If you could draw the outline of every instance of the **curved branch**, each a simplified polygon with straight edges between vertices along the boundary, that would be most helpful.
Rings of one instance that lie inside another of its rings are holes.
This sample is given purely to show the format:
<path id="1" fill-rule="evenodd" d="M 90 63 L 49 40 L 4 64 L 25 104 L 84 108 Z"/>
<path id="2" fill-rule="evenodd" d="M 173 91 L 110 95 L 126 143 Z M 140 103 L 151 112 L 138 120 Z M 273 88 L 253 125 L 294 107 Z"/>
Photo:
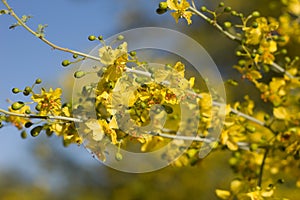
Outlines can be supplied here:
<path id="1" fill-rule="evenodd" d="M 77 51 L 62 47 L 56 45 L 51 42 L 44 37 L 40 36 L 38 33 L 33 30 L 23 22 L 9 5 L 6 0 L 2 0 L 3 4 L 7 7 L 8 10 L 10 15 L 16 19 L 19 24 L 23 27 L 29 32 L 44 42 L 55 50 L 56 49 L 61 51 L 70 53 L 78 55 L 83 57 L 92 59 L 93 60 L 100 61 L 100 58 L 92 56 L 88 54 L 87 54 Z"/>

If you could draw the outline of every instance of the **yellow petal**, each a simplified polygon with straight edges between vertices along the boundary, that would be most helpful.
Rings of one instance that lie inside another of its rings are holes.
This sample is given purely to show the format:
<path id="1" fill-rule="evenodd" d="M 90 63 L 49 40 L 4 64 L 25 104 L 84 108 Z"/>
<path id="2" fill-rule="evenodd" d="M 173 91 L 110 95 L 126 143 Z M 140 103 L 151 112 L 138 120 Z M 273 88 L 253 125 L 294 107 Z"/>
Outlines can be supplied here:
<path id="1" fill-rule="evenodd" d="M 216 191 L 215 191 L 217 196 L 220 198 L 225 200 L 229 198 L 231 194 L 229 191 L 225 190 L 216 189 Z"/>

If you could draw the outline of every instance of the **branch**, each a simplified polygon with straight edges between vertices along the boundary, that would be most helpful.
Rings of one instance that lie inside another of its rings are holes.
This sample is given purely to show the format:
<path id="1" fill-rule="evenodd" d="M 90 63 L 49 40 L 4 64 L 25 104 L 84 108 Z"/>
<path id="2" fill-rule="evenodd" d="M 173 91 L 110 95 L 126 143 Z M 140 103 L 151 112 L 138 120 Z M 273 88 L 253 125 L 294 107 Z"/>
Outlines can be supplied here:
<path id="1" fill-rule="evenodd" d="M 44 42 L 55 50 L 56 49 L 61 51 L 70 53 L 78 55 L 87 58 L 91 58 L 89 59 L 100 61 L 100 58 L 96 57 L 80 52 L 74 50 L 70 50 L 70 49 L 58 46 L 54 44 L 48 40 L 44 37 L 43 37 L 39 34 L 33 30 L 23 22 L 8 4 L 6 0 L 2 0 L 3 4 L 7 7 L 8 10 L 10 15 L 16 19 L 19 24 L 32 34 Z"/>
<path id="2" fill-rule="evenodd" d="M 98 61 L 100 61 L 100 57 L 95 57 L 87 54 L 62 47 L 56 45 L 51 42 L 43 37 L 40 36 L 23 22 L 16 14 L 13 10 L 8 4 L 6 0 L 2 0 L 3 3 L 7 8 L 11 16 L 13 16 L 18 22 L 22 26 L 28 31 L 32 34 L 37 37 L 51 47 L 58 50 L 70 53 L 75 54 Z M 265 123 L 254 118 L 244 113 L 238 111 L 231 108 L 231 112 L 232 112 L 247 119 L 256 123 L 263 126 L 265 125 Z M 215 23 L 214 24 L 214 25 L 217 29 L 223 33 L 229 38 L 236 41 L 240 41 L 240 38 L 238 38 L 223 29 L 219 24 Z M 126 72 L 131 73 L 135 73 L 141 75 L 146 76 L 151 78 L 151 73 L 143 71 L 126 68 Z M 212 20 L 203 14 L 193 7 L 188 8 L 204 19 L 208 22 L 211 22 Z M 223 104 L 216 102 L 213 101 L 213 105 L 220 106 L 224 105 Z M 198 94 L 194 94 L 196 95 L 200 98 L 203 98 Z M 276 67 L 280 69 L 280 65 Z M 26 115 L 27 119 L 30 115 Z M 64 120 L 64 116 L 60 119 Z M 284 72 L 284 69 L 279 70 Z M 28 118 L 32 118 L 34 117 L 30 117 Z M 47 116 L 50 117 L 52 116 Z M 71 121 L 73 120 L 68 120 Z"/>
<path id="3" fill-rule="evenodd" d="M 8 111 L 5 110 L 0 108 L 0 113 L 4 113 L 6 115 L 21 117 L 26 118 L 44 119 L 56 120 L 60 120 L 74 122 L 82 122 L 82 120 L 77 118 L 68 117 L 62 116 L 43 116 L 30 114 L 26 114 L 16 113 Z"/>
<path id="4" fill-rule="evenodd" d="M 212 20 L 208 17 L 199 11 L 195 8 L 193 7 L 189 7 L 189 9 L 202 18 L 206 21 L 211 24 L 215 27 L 226 36 L 230 39 L 236 41 L 241 42 L 241 39 L 233 35 L 227 31 L 226 31 L 216 22 Z"/>
<path id="5" fill-rule="evenodd" d="M 258 180 L 257 186 L 260 187 L 261 187 L 263 174 L 264 167 L 267 156 L 269 152 L 269 148 L 267 148 L 266 147 L 265 152 L 263 156 L 262 162 L 260 166 L 260 168 Z"/>
<path id="6" fill-rule="evenodd" d="M 211 19 L 202 13 L 193 6 L 192 6 L 188 8 L 195 13 L 195 14 L 199 16 L 210 24 L 211 24 L 215 27 L 222 33 L 230 39 L 237 42 L 241 43 L 241 38 L 239 38 L 230 33 L 222 28 L 222 26 L 220 25 L 215 21 Z M 286 74 L 289 78 L 296 78 L 288 72 L 282 67 L 276 63 L 274 61 L 270 66 L 274 67 L 276 69 L 282 73 Z"/>

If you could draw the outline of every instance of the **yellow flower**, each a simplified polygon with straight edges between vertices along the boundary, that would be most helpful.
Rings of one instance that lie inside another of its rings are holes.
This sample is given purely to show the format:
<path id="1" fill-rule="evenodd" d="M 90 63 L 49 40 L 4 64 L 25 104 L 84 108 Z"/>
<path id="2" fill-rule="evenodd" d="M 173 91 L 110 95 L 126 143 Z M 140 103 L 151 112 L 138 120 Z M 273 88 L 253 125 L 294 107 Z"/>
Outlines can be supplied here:
<path id="1" fill-rule="evenodd" d="M 40 111 L 40 115 L 46 115 L 50 113 L 54 115 L 60 115 L 61 113 L 61 102 L 60 97 L 62 92 L 61 88 L 58 88 L 53 91 L 54 90 L 52 88 L 50 88 L 48 93 L 43 87 L 41 90 L 41 94 L 35 94 L 31 97 L 34 102 L 38 103 L 39 111 Z"/>
<path id="2" fill-rule="evenodd" d="M 190 6 L 190 4 L 185 0 L 181 0 L 179 4 L 178 1 L 179 0 L 167 0 L 167 2 L 168 8 L 176 12 L 171 13 L 177 24 L 179 18 L 185 18 L 187 20 L 188 24 L 191 24 L 192 22 L 191 17 L 193 13 L 191 11 L 187 11 L 187 10 Z"/>
<path id="3" fill-rule="evenodd" d="M 15 116 L 9 115 L 11 116 L 7 117 L 7 121 L 11 123 L 13 125 L 20 130 L 22 129 L 25 123 L 30 121 L 29 119 L 22 117 Z M 18 110 L 13 110 L 10 106 L 9 111 L 11 112 L 19 114 L 23 114 L 27 111 L 25 110 L 30 110 L 30 107 L 26 105 L 24 106 L 20 109 Z"/>
<path id="4" fill-rule="evenodd" d="M 255 63 L 262 62 L 266 64 L 272 64 L 274 62 L 275 58 L 276 57 L 272 54 L 277 51 L 277 44 L 276 42 L 271 40 L 271 41 L 264 40 L 262 41 L 261 41 L 259 49 L 262 51 L 261 55 L 257 54 L 253 61 L 257 62 Z"/>
<path id="5" fill-rule="evenodd" d="M 275 19 L 271 18 L 268 21 L 266 18 L 262 17 L 258 18 L 254 21 L 257 23 L 257 27 L 244 27 L 243 30 L 244 32 L 245 30 L 246 44 L 257 45 L 261 42 L 261 40 L 269 36 L 270 32 L 271 32 L 278 29 L 279 24 L 278 23 Z"/>

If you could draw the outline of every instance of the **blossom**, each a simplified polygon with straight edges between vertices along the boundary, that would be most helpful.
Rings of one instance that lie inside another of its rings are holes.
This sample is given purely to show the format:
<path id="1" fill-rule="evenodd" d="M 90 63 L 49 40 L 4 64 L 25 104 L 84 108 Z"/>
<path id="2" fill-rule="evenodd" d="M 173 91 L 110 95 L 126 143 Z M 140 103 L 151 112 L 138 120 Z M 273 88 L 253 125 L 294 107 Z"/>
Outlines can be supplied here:
<path id="1" fill-rule="evenodd" d="M 61 102 L 60 97 L 62 92 L 61 88 L 58 88 L 54 90 L 51 87 L 48 92 L 43 88 L 41 90 L 41 94 L 35 94 L 31 97 L 34 102 L 38 103 L 39 111 L 40 111 L 40 115 L 46 115 L 50 113 L 54 115 L 60 115 L 61 113 Z"/>
<path id="2" fill-rule="evenodd" d="M 168 8 L 176 12 L 171 13 L 177 24 L 179 18 L 185 18 L 187 20 L 188 24 L 191 24 L 192 22 L 191 17 L 193 13 L 190 11 L 186 11 L 189 9 L 190 5 L 186 0 L 181 0 L 179 4 L 178 1 L 179 0 L 167 0 L 167 2 Z"/>
<path id="3" fill-rule="evenodd" d="M 26 118 L 17 116 L 16 116 L 11 115 L 7 117 L 7 121 L 14 125 L 19 130 L 21 130 L 26 122 L 30 122 L 30 120 Z M 10 106 L 9 111 L 10 112 L 12 112 L 18 114 L 23 114 L 27 111 L 25 110 L 30 110 L 30 107 L 26 105 L 21 108 L 22 109 L 17 110 L 13 110 Z"/>
<path id="4" fill-rule="evenodd" d="M 260 56 L 258 53 L 254 59 L 255 63 L 262 62 L 266 64 L 272 64 L 274 62 L 275 58 L 276 57 L 272 54 L 277 51 L 277 43 L 275 41 L 271 40 L 272 41 L 262 40 L 259 48 L 262 52 Z"/>

